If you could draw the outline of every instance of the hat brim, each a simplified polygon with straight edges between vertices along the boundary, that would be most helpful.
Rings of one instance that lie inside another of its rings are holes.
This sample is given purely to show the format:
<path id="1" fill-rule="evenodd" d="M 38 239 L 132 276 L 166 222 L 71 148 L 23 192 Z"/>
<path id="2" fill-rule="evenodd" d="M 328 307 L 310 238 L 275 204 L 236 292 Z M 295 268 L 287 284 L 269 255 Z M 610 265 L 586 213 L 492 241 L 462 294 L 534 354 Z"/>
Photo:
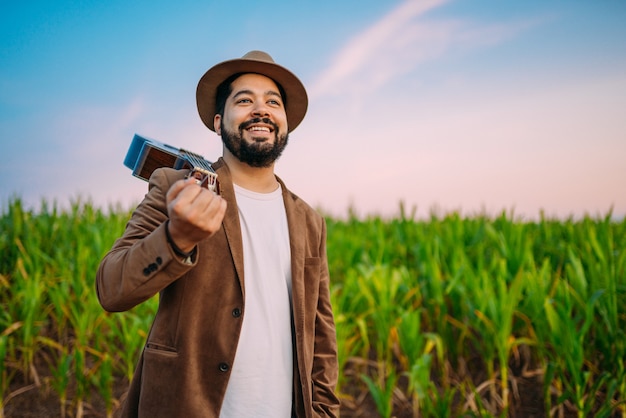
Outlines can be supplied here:
<path id="1" fill-rule="evenodd" d="M 308 99 L 306 91 L 303 85 L 295 75 L 285 68 L 275 63 L 242 58 L 225 61 L 210 68 L 201 78 L 198 84 L 196 95 L 198 111 L 202 121 L 210 130 L 215 131 L 214 122 L 216 111 L 216 94 L 218 86 L 230 76 L 239 73 L 255 73 L 267 76 L 282 86 L 286 96 L 286 113 L 289 132 L 293 131 L 303 119 L 306 113 L 308 105 Z"/>

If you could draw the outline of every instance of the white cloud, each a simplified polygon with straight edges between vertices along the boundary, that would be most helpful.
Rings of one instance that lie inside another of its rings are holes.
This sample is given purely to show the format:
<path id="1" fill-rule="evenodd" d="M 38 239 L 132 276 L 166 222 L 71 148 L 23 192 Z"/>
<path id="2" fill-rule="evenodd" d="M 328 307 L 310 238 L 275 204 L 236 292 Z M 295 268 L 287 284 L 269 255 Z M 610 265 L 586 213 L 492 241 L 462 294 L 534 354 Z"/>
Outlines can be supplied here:
<path id="1" fill-rule="evenodd" d="M 427 1 L 408 1 L 400 5 L 370 27 L 356 36 L 337 52 L 334 62 L 313 84 L 309 91 L 312 97 L 327 94 L 338 89 L 349 84 L 358 85 L 363 81 L 379 85 L 393 76 L 398 69 L 399 59 L 406 56 L 402 51 L 407 45 L 419 38 L 420 28 L 414 20 L 429 10 L 444 3 L 444 0 L 431 0 Z"/>
<path id="2" fill-rule="evenodd" d="M 350 40 L 336 52 L 333 62 L 311 85 L 309 92 L 312 100 L 327 96 L 346 94 L 360 98 L 382 86 L 395 78 L 411 72 L 424 62 L 437 59 L 453 51 L 470 49 L 498 44 L 537 23 L 537 21 L 526 21 L 489 24 L 467 21 L 460 19 L 432 20 L 424 18 L 426 13 L 445 4 L 448 0 L 407 0 Z"/>

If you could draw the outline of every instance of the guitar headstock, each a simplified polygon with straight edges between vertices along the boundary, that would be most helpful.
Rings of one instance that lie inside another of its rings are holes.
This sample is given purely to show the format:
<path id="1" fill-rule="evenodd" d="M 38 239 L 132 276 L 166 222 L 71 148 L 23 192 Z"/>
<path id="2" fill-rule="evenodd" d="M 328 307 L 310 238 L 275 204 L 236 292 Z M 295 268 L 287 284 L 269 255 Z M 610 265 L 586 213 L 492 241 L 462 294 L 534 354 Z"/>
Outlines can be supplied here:
<path id="1" fill-rule="evenodd" d="M 197 184 L 210 190 L 218 194 L 217 181 L 217 175 L 215 172 L 209 171 L 200 167 L 193 167 L 189 173 L 186 178 L 195 178 Z"/>

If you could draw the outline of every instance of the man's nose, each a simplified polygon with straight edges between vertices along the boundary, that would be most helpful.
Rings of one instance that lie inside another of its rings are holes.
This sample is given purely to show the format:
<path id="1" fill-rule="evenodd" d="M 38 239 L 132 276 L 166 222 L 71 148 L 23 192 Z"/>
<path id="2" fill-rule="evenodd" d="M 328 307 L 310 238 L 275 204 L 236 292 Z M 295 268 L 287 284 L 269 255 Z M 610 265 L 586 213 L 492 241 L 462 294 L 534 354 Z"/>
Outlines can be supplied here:
<path id="1" fill-rule="evenodd" d="M 255 116 L 265 117 L 270 115 L 269 109 L 266 103 L 262 102 L 256 102 L 252 110 L 252 114 Z"/>

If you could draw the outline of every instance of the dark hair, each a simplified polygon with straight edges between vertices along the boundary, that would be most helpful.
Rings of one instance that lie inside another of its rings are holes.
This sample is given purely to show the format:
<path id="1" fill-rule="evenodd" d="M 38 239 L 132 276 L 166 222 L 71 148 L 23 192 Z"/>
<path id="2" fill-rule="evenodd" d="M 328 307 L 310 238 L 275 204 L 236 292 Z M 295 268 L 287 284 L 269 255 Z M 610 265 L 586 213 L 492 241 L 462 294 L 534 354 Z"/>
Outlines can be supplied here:
<path id="1" fill-rule="evenodd" d="M 227 99 L 232 92 L 232 84 L 237 78 L 246 73 L 240 72 L 241 73 L 236 73 L 230 76 L 218 85 L 216 92 L 216 101 L 215 112 L 223 117 L 225 105 Z M 274 81 L 278 88 L 285 107 L 287 103 L 287 99 L 286 94 L 283 88 L 279 83 L 274 80 Z"/>

